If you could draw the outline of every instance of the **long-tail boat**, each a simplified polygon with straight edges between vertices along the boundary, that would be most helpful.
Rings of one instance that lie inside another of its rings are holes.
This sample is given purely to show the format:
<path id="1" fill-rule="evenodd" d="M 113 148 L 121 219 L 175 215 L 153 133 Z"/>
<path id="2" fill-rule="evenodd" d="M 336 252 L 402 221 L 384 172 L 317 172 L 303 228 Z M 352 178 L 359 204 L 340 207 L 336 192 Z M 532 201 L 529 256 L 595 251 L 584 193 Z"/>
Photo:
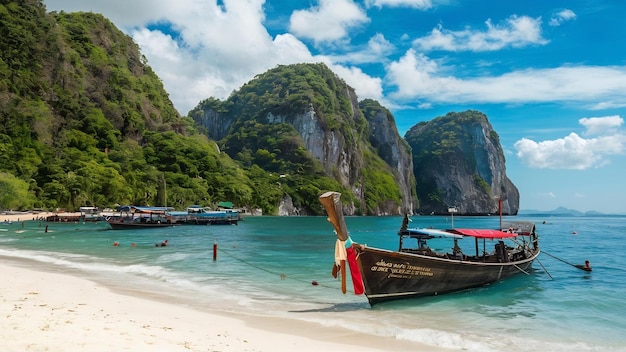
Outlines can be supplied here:
<path id="1" fill-rule="evenodd" d="M 168 208 L 162 207 L 151 207 L 125 206 L 120 208 L 119 212 L 115 215 L 111 215 L 104 217 L 113 230 L 127 229 L 152 228 L 176 226 L 176 220 L 168 213 Z"/>
<path id="2" fill-rule="evenodd" d="M 409 298 L 438 295 L 487 285 L 521 273 L 529 274 L 532 264 L 540 252 L 534 222 L 510 222 L 503 224 L 501 219 L 499 229 L 463 229 L 459 228 L 442 230 L 408 227 L 409 219 L 406 215 L 399 233 L 399 249 L 395 250 L 375 248 L 353 242 L 348 233 L 343 217 L 340 193 L 334 192 L 326 192 L 319 197 L 326 210 L 330 221 L 338 237 L 335 253 L 337 268 L 333 268 L 333 274 L 342 269 L 342 281 L 345 279 L 345 263 L 349 263 L 352 280 L 356 295 L 364 292 L 371 306 L 381 302 Z M 446 252 L 436 251 L 429 247 L 429 239 L 444 238 L 450 241 L 452 251 Z M 458 241 L 465 239 L 474 240 L 474 253 L 464 253 L 458 245 Z M 345 281 L 342 287 L 345 294 Z M 487 240 L 492 243 L 487 247 Z"/>

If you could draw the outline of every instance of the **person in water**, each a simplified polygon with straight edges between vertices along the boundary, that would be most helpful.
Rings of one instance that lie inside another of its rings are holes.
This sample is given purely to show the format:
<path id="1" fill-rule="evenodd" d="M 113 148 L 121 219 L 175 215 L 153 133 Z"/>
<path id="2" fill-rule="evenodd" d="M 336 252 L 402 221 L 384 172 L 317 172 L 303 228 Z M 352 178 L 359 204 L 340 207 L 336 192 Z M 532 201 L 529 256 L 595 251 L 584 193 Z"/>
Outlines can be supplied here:
<path id="1" fill-rule="evenodd" d="M 163 247 L 167 246 L 168 242 L 167 238 L 166 240 L 165 240 L 159 244 L 158 243 L 154 245 L 157 247 Z"/>
<path id="2" fill-rule="evenodd" d="M 576 265 L 574 266 L 582 270 L 587 271 L 592 271 L 592 269 L 590 265 L 590 261 L 588 260 L 586 260 L 584 264 L 585 265 Z"/>

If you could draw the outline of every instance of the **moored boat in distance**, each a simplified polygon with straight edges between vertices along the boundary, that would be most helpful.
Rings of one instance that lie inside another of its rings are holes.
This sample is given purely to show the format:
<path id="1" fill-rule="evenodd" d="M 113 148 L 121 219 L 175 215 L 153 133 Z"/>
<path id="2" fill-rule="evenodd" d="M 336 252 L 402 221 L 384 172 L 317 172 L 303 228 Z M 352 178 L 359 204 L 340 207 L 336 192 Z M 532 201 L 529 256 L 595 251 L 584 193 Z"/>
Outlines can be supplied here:
<path id="1" fill-rule="evenodd" d="M 325 208 L 338 236 L 337 247 L 347 250 L 355 293 L 364 292 L 371 306 L 386 301 L 443 294 L 487 285 L 521 273 L 527 274 L 533 262 L 540 253 L 534 222 L 510 222 L 505 224 L 501 221 L 498 229 L 448 229 L 444 230 L 412 228 L 408 228 L 408 216 L 406 216 L 399 232 L 399 250 L 391 250 L 369 247 L 363 244 L 353 243 L 347 232 L 343 218 L 340 194 L 336 192 L 327 192 L 320 196 L 320 201 Z M 436 238 L 442 238 L 450 241 L 451 252 L 435 251 L 429 247 L 428 241 Z M 464 239 L 473 239 L 473 253 L 463 252 L 457 243 Z M 487 240 L 496 241 L 493 247 L 487 248 Z M 350 251 L 354 252 L 354 259 L 350 260 Z"/>
<path id="2" fill-rule="evenodd" d="M 148 228 L 168 227 L 177 225 L 176 221 L 169 213 L 169 208 L 161 207 L 150 207 L 126 206 L 119 208 L 117 213 L 109 215 L 105 217 L 111 228 L 116 230 L 125 229 Z"/>
<path id="3" fill-rule="evenodd" d="M 103 220 L 104 218 L 100 215 L 98 207 L 85 206 L 79 208 L 80 215 L 83 221 L 88 222 L 97 222 Z"/>
<path id="4" fill-rule="evenodd" d="M 196 205 L 192 205 L 185 210 L 185 211 L 171 212 L 171 214 L 178 224 L 205 225 L 237 225 L 241 219 L 240 214 L 237 210 L 231 209 L 224 209 L 212 210 Z"/>

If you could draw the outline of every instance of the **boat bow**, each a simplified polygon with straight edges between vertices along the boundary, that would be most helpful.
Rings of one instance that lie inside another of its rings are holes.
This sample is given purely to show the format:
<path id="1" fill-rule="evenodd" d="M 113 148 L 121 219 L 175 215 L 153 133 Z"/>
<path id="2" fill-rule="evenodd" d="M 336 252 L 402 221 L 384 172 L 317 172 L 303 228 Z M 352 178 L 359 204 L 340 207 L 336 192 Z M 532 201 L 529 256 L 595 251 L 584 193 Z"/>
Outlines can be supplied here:
<path id="1" fill-rule="evenodd" d="M 342 288 L 342 292 L 346 294 L 346 278 L 345 263 L 348 262 L 354 290 L 355 294 L 359 295 L 364 293 L 364 286 L 361 273 L 357 261 L 357 255 L 351 239 L 348 234 L 347 228 L 343 216 L 342 205 L 340 199 L 341 193 L 331 191 L 323 194 L 319 197 L 320 201 L 324 206 L 328 215 L 328 220 L 333 226 L 337 235 L 338 239 L 335 250 L 335 267 L 332 269 L 334 274 L 338 265 L 341 270 Z"/>

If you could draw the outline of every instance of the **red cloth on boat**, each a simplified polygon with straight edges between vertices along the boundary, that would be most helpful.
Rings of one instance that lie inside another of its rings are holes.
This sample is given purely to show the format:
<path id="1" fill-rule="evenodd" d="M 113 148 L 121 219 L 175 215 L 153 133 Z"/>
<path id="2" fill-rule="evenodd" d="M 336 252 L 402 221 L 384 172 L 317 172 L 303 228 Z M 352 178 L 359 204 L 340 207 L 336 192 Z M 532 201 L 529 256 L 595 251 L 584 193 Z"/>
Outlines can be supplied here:
<path id="1" fill-rule="evenodd" d="M 347 254 L 347 258 L 349 265 L 352 280 L 355 294 L 360 295 L 364 293 L 364 287 L 361 274 L 357 263 L 356 254 L 354 248 L 351 246 L 346 249 Z"/>

